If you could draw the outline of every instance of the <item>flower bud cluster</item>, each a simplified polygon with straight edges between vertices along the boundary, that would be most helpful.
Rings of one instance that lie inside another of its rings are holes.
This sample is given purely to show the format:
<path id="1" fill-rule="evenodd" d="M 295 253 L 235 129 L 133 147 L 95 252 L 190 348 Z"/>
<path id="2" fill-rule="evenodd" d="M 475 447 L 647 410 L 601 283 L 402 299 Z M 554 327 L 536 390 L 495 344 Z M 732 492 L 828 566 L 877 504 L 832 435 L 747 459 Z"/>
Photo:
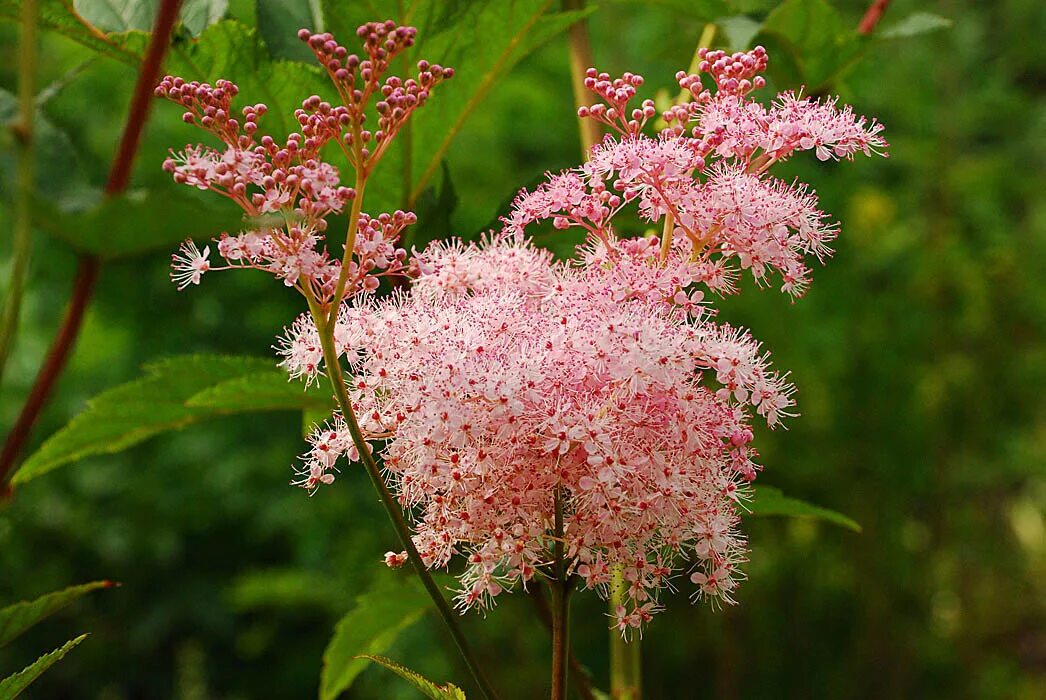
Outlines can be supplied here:
<path id="1" fill-rule="evenodd" d="M 332 80 L 343 102 L 347 127 L 342 135 L 342 144 L 354 165 L 363 169 L 377 160 L 409 118 L 412 112 L 426 103 L 434 86 L 453 76 L 453 70 L 422 60 L 417 63 L 418 75 L 414 77 L 385 76 L 393 59 L 415 43 L 416 28 L 398 26 L 392 21 L 367 23 L 358 28 L 357 35 L 364 43 L 365 58 L 352 54 L 329 33 L 313 33 L 306 29 L 299 30 L 298 36 L 313 52 Z M 378 115 L 378 128 L 373 131 L 365 128 L 367 106 L 376 95 L 374 108 Z"/>
<path id="2" fill-rule="evenodd" d="M 379 21 L 361 26 L 356 33 L 363 43 L 365 59 L 350 53 L 328 33 L 299 32 L 333 80 L 343 104 L 333 104 L 313 94 L 293 113 L 299 129 L 282 141 L 258 133 L 258 118 L 266 112 L 265 104 L 243 107 L 242 118 L 230 117 L 237 86 L 223 79 L 212 85 L 166 76 L 154 91 L 185 108 L 184 121 L 201 127 L 221 141 L 224 147 L 190 146 L 166 159 L 163 166 L 176 182 L 227 196 L 244 210 L 251 229 L 234 235 L 222 234 L 217 249 L 225 264 L 211 264 L 209 246 L 201 252 L 193 242 L 186 242 L 175 256 L 172 277 L 181 288 L 198 283 L 204 272 L 244 267 L 265 270 L 324 305 L 336 304 L 335 295 L 350 296 L 360 291 L 375 291 L 380 277 L 405 273 L 407 253 L 396 245 L 403 228 L 416 220 L 413 214 L 402 212 L 370 217 L 355 203 L 357 192 L 392 139 L 416 109 L 425 104 L 435 86 L 454 75 L 451 69 L 420 60 L 417 77 L 405 78 L 387 74 L 392 59 L 414 44 L 416 29 Z M 344 262 L 329 254 L 325 246 L 328 216 L 345 212 L 352 205 L 349 250 Z M 356 187 L 341 186 L 339 169 L 324 160 L 323 149 L 332 142 L 342 149 L 355 171 Z M 373 133 L 363 127 L 372 102 L 378 117 L 378 130 Z"/>

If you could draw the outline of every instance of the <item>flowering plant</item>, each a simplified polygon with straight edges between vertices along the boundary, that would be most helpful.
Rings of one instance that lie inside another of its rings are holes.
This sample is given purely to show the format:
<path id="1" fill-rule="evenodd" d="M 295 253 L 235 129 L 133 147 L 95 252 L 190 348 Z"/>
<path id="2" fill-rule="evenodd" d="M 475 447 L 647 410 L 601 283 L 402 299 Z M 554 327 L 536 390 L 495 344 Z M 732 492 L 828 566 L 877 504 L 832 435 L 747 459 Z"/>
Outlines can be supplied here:
<path id="1" fill-rule="evenodd" d="M 302 294 L 308 307 L 277 343 L 282 365 L 294 379 L 328 378 L 340 409 L 308 438 L 310 446 L 292 482 L 311 491 L 334 482 L 340 458 L 363 463 L 380 494 L 405 548 L 384 556 L 390 567 L 411 561 L 449 626 L 485 694 L 493 695 L 428 570 L 448 566 L 457 553 L 466 558 L 456 602 L 461 608 L 488 607 L 504 591 L 547 582 L 553 594 L 554 678 L 564 677 L 567 601 L 577 584 L 606 596 L 619 581 L 625 591 L 613 622 L 624 634 L 647 623 L 679 573 L 688 574 L 694 597 L 733 603 L 747 549 L 738 521 L 760 467 L 750 425 L 756 415 L 773 427 L 794 414 L 794 389 L 748 332 L 718 321 L 709 295 L 734 294 L 741 270 L 797 298 L 810 282 L 809 257 L 823 262 L 838 231 L 805 185 L 774 179 L 768 168 L 800 151 L 813 150 L 822 161 L 883 152 L 882 126 L 828 102 L 782 92 L 769 107 L 753 99 L 768 61 L 763 48 L 731 54 L 701 49 L 698 73 L 675 76 L 690 99 L 659 114 L 666 125 L 655 137 L 643 132 L 658 113 L 651 99 L 629 107 L 644 79 L 629 72 L 617 79 L 590 69 L 583 84 L 603 101 L 577 112 L 614 132 L 593 148 L 586 163 L 519 194 L 501 228 L 476 244 L 449 239 L 409 253 L 397 243 L 416 216 L 406 211 L 371 216 L 361 210 L 368 178 L 396 135 L 453 70 L 421 61 L 415 78 L 388 75 L 391 61 L 414 41 L 415 30 L 384 21 L 359 27 L 365 58 L 350 53 L 329 34 L 299 33 L 333 80 L 341 105 L 309 96 L 295 114 L 300 130 L 281 143 L 256 133 L 265 105 L 247 106 L 234 118 L 235 85 L 164 78 L 155 92 L 185 107 L 184 119 L 218 137 L 223 147 L 190 146 L 163 163 L 176 182 L 225 195 L 242 207 L 253 226 L 217 240 L 220 264 L 189 240 L 174 257 L 172 279 L 183 289 L 210 271 L 243 268 L 265 270 Z M 586 234 L 575 259 L 559 262 L 531 242 L 527 231 L 543 222 Z M 348 209 L 349 224 L 342 256 L 325 246 L 328 218 Z M 341 172 L 323 157 L 324 148 L 338 148 L 354 175 L 353 187 L 340 186 Z M 632 206 L 655 229 L 645 234 L 616 224 L 619 213 Z M 411 279 L 410 288 L 378 296 L 382 278 Z M 377 129 L 366 127 L 369 112 L 377 114 Z"/>

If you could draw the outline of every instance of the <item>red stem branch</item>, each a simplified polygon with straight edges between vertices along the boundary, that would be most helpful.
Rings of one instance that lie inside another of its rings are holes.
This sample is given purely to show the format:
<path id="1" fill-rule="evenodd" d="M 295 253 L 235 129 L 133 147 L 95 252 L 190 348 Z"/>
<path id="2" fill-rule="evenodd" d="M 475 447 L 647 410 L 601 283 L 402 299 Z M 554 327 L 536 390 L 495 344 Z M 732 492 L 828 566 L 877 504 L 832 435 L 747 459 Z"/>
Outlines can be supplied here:
<path id="1" fill-rule="evenodd" d="M 6 485 L 13 473 L 17 458 L 67 362 L 80 330 L 87 305 L 92 297 L 100 266 L 99 258 L 89 255 L 81 255 L 67 311 L 19 415 L 0 452 L 0 499 L 11 491 Z M 147 53 L 140 67 L 126 122 L 104 191 L 106 196 L 113 196 L 122 192 L 127 186 L 156 85 L 177 17 L 181 0 L 162 0 Z"/>
<path id="2" fill-rule="evenodd" d="M 867 35 L 872 33 L 884 14 L 890 4 L 890 0 L 873 0 L 858 25 L 857 32 L 863 35 Z"/>

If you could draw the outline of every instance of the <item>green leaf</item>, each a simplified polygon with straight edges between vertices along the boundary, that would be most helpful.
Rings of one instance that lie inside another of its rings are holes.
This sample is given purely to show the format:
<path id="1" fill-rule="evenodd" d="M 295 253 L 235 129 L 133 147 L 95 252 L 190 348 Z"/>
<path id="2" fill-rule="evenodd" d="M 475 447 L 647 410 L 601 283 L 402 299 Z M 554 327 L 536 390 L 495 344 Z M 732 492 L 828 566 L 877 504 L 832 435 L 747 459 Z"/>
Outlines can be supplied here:
<path id="1" fill-rule="evenodd" d="M 132 65 L 136 65 L 140 59 L 139 55 L 125 48 L 119 38 L 110 37 L 89 23 L 76 12 L 72 3 L 67 0 L 40 0 L 38 20 L 41 28 L 55 31 L 95 51 Z M 20 15 L 21 3 L 17 0 L 0 0 L 0 17 L 18 21 Z"/>
<path id="2" fill-rule="evenodd" d="M 153 25 L 158 3 L 154 1 L 148 2 L 141 0 L 73 0 L 72 4 L 75 11 L 82 19 L 100 30 L 107 32 L 122 32 L 130 30 L 148 31 Z"/>
<path id="3" fill-rule="evenodd" d="M 758 34 L 762 27 L 760 23 L 745 15 L 736 15 L 722 19 L 717 22 L 722 29 L 728 39 L 727 47 L 732 51 L 744 51 L 751 46 L 753 38 Z"/>
<path id="4" fill-rule="evenodd" d="M 301 382 L 291 381 L 285 373 L 271 368 L 265 371 L 249 374 L 218 383 L 195 394 L 184 403 L 188 407 L 231 413 L 238 412 L 278 410 L 316 410 L 325 412 L 328 417 L 335 406 L 329 390 L 323 390 L 318 382 L 303 390 Z"/>
<path id="5" fill-rule="evenodd" d="M 313 61 L 313 53 L 297 36 L 298 29 L 306 28 L 318 33 L 324 31 L 323 9 L 319 0 L 257 0 L 256 5 L 257 27 L 272 57 L 306 61 Z"/>
<path id="6" fill-rule="evenodd" d="M 357 598 L 356 605 L 337 624 L 335 632 L 324 653 L 320 685 L 320 700 L 333 700 L 350 687 L 356 678 L 366 667 L 368 662 L 364 656 L 386 652 L 400 632 L 418 619 L 429 603 L 428 597 L 414 581 L 394 578 L 392 572 L 386 572 L 380 581 L 375 583 L 371 590 Z"/>
<path id="7" fill-rule="evenodd" d="M 910 37 L 942 29 L 949 28 L 952 24 L 951 20 L 942 16 L 925 12 L 915 12 L 898 22 L 888 26 L 876 33 L 877 38 L 890 39 Z"/>
<path id="8" fill-rule="evenodd" d="M 415 180 L 411 200 L 416 199 L 436 174 L 451 145 L 468 119 L 503 77 L 523 58 L 544 43 L 594 11 L 593 6 L 581 11 L 552 12 L 559 5 L 553 0 L 517 0 L 513 2 L 477 3 L 477 9 L 458 18 L 454 26 L 429 38 L 419 37 L 419 47 L 414 54 L 455 68 L 455 77 L 438 88 L 432 100 L 412 118 L 414 139 L 413 157 Z"/>
<path id="9" fill-rule="evenodd" d="M 802 84 L 814 91 L 823 86 L 857 58 L 866 44 L 826 0 L 787 0 L 769 13 L 764 22 L 761 35 L 772 57 L 768 71 L 779 86 L 786 87 Z"/>
<path id="10" fill-rule="evenodd" d="M 27 629 L 93 590 L 112 587 L 119 584 L 109 581 L 95 581 L 50 593 L 30 601 L 24 601 L 0 609 L 0 647 L 9 643 Z"/>
<path id="11" fill-rule="evenodd" d="M 285 396 L 274 397 L 275 379 L 266 380 L 264 395 L 257 403 L 251 403 L 243 387 L 229 386 L 213 394 L 196 399 L 198 395 L 221 384 L 247 376 L 269 375 L 284 377 L 270 359 L 219 355 L 191 355 L 176 357 L 146 365 L 144 377 L 108 390 L 90 400 L 86 408 L 67 425 L 49 438 L 16 472 L 12 483 L 21 484 L 62 465 L 93 455 L 119 452 L 160 433 L 181 428 L 199 421 L 218 416 L 250 411 L 301 408 L 312 405 L 316 399 L 299 384 L 288 384 Z M 189 405 L 194 398 L 202 405 Z M 294 406 L 293 397 L 299 401 Z"/>
<path id="12" fill-rule="evenodd" d="M 778 488 L 767 486 L 758 485 L 753 487 L 754 497 L 751 503 L 751 512 L 753 516 L 782 516 L 799 517 L 820 519 L 859 533 L 863 530 L 856 521 L 838 512 L 786 496 Z"/>
<path id="13" fill-rule="evenodd" d="M 198 36 L 209 26 L 221 20 L 226 14 L 228 10 L 228 0 L 184 0 L 179 15 L 180 20 L 187 31 L 193 36 Z"/>
<path id="14" fill-rule="evenodd" d="M 414 671 L 400 664 L 385 657 L 372 655 L 361 655 L 361 658 L 370 660 L 383 666 L 403 678 L 429 698 L 433 700 L 466 700 L 464 692 L 459 688 L 449 683 L 445 685 L 437 685 Z"/>
<path id="15" fill-rule="evenodd" d="M 88 635 L 84 634 L 66 643 L 61 647 L 41 657 L 35 662 L 20 672 L 6 678 L 0 684 L 0 700 L 11 700 L 16 697 L 40 676 L 44 672 L 63 657 L 72 649 L 81 643 Z"/>
<path id="16" fill-rule="evenodd" d="M 190 237 L 210 239 L 223 232 L 237 232 L 243 226 L 242 211 L 232 203 L 224 199 L 183 186 L 168 185 L 157 189 L 135 190 L 113 197 L 103 199 L 85 211 L 66 211 L 42 199 L 37 200 L 34 207 L 34 224 L 40 229 L 66 242 L 79 251 L 97 255 L 105 259 L 128 257 L 158 248 L 166 248 Z"/>
<path id="17" fill-rule="evenodd" d="M 134 30 L 149 31 L 153 28 L 157 12 L 160 4 L 159 0 L 72 0 L 73 11 L 83 20 L 102 32 L 111 33 L 125 32 Z M 179 12 L 179 20 L 192 35 L 198 35 L 207 26 L 221 19 L 225 14 L 228 4 L 227 0 L 186 0 Z"/>

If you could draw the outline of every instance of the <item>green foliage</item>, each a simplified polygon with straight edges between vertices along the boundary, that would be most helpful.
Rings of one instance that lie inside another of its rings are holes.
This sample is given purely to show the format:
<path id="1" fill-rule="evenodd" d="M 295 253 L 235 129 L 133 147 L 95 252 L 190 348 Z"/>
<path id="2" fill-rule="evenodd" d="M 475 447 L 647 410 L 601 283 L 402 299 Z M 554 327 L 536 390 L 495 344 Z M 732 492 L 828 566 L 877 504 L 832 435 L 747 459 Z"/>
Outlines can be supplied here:
<path id="1" fill-rule="evenodd" d="M 750 508 L 753 516 L 782 516 L 819 519 L 859 533 L 863 530 L 856 521 L 842 514 L 832 510 L 811 504 L 801 500 L 785 496 L 780 489 L 768 486 L 757 485 L 753 487 L 754 496 Z"/>
<path id="2" fill-rule="evenodd" d="M 390 659 L 380 656 L 367 654 L 360 657 L 377 663 L 392 671 L 409 682 L 414 687 L 420 691 L 428 698 L 435 700 L 467 700 L 462 690 L 452 684 L 438 685 L 422 676 L 416 672 Z"/>
<path id="3" fill-rule="evenodd" d="M 924 12 L 915 12 L 898 22 L 890 24 L 877 33 L 878 37 L 885 39 L 906 38 L 950 27 L 953 23 L 949 19 L 935 14 Z"/>
<path id="4" fill-rule="evenodd" d="M 210 193 L 204 193 L 184 187 L 169 187 L 133 190 L 114 197 L 103 198 L 88 209 L 80 211 L 66 211 L 44 199 L 38 200 L 34 208 L 34 224 L 79 251 L 97 255 L 105 260 L 133 256 L 159 248 L 170 249 L 188 237 L 210 238 L 227 231 L 237 231 L 242 225 L 242 212 L 233 204 Z"/>
<path id="5" fill-rule="evenodd" d="M 9 643 L 26 630 L 89 592 L 103 588 L 109 588 L 115 585 L 112 581 L 97 581 L 72 587 L 45 595 L 31 601 L 24 601 L 0 609 L 0 647 Z"/>
<path id="6" fill-rule="evenodd" d="M 257 28 L 273 57 L 307 62 L 313 60 L 313 53 L 297 36 L 297 31 L 303 27 L 315 32 L 324 31 L 324 19 L 322 6 L 319 0 L 256 0 Z"/>
<path id="7" fill-rule="evenodd" d="M 389 648 L 401 631 L 415 622 L 431 602 L 416 582 L 392 578 L 393 574 L 387 572 L 372 589 L 357 599 L 355 607 L 345 614 L 335 627 L 335 632 L 324 653 L 320 684 L 320 700 L 333 700 L 352 685 L 356 678 L 367 666 L 369 655 L 384 653 Z"/>
<path id="8" fill-rule="evenodd" d="M 298 383 L 288 382 L 284 373 L 275 368 L 271 360 L 259 358 L 204 355 L 188 355 L 150 363 L 144 367 L 145 377 L 106 391 L 91 400 L 85 410 L 43 444 L 38 451 L 28 458 L 14 476 L 13 484 L 24 483 L 57 467 L 92 455 L 116 453 L 160 433 L 181 428 L 201 420 L 242 412 L 312 408 L 324 400 L 321 389 L 308 390 Z"/>
<path id="9" fill-rule="evenodd" d="M 863 44 L 853 28 L 844 23 L 838 12 L 825 0 L 787 0 L 771 11 L 764 21 L 759 38 L 767 47 L 773 57 L 768 71 L 778 86 L 804 85 L 814 91 L 825 85 L 859 55 Z"/>
<path id="10" fill-rule="evenodd" d="M 153 27 L 160 0 L 72 0 L 72 11 L 89 24 L 104 32 L 149 31 Z M 227 10 L 227 0 L 185 0 L 179 12 L 179 20 L 193 36 L 198 35 L 207 26 L 221 19 Z"/>
<path id="11" fill-rule="evenodd" d="M 21 671 L 0 681 L 0 700 L 12 700 L 19 695 L 43 673 L 75 647 L 81 643 L 88 635 L 84 634 L 71 640 L 59 648 L 41 657 L 36 661 Z"/>

